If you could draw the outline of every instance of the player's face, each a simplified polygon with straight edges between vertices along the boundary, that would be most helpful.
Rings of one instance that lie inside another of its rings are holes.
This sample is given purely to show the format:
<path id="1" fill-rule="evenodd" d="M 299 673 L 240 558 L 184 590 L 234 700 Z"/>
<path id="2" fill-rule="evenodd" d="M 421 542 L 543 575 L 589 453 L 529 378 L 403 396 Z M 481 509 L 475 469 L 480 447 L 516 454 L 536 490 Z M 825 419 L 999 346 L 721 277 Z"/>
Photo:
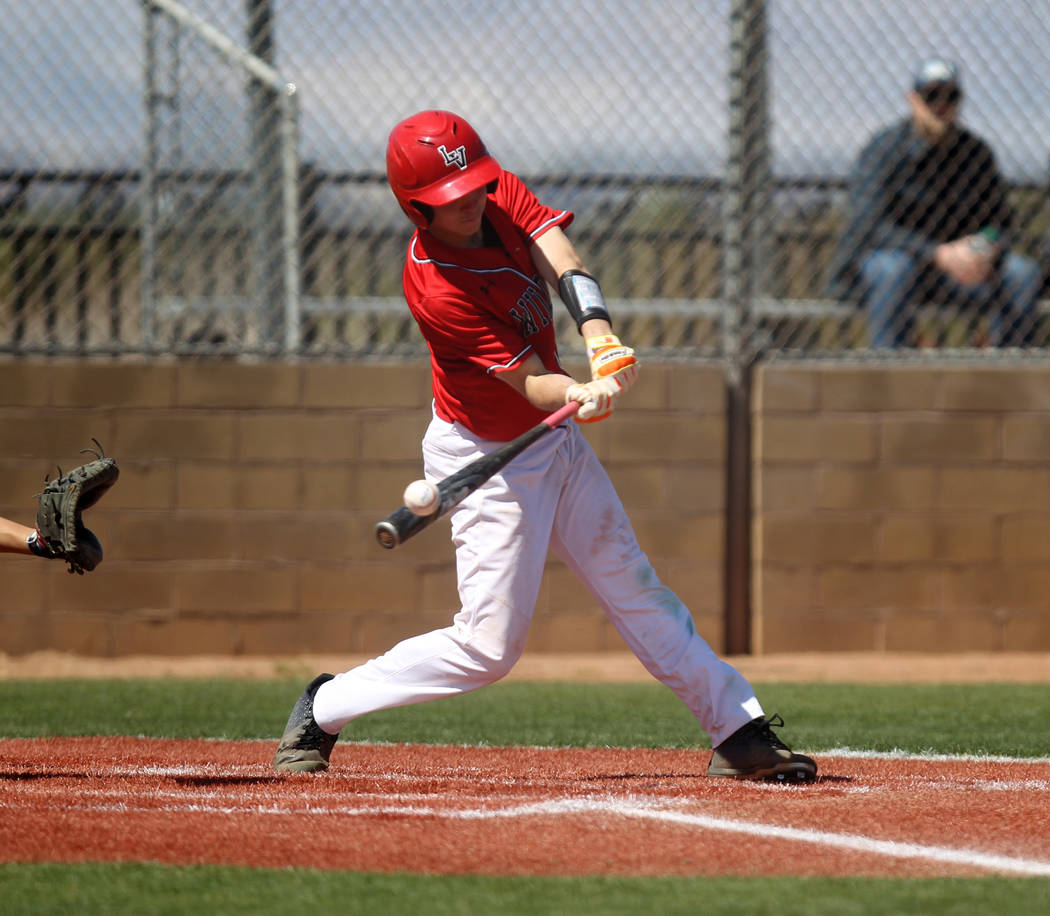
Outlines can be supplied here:
<path id="1" fill-rule="evenodd" d="M 460 247 L 469 247 L 480 243 L 482 220 L 487 200 L 487 192 L 484 186 L 450 203 L 434 208 L 433 218 L 428 228 L 431 233 L 447 243 Z"/>

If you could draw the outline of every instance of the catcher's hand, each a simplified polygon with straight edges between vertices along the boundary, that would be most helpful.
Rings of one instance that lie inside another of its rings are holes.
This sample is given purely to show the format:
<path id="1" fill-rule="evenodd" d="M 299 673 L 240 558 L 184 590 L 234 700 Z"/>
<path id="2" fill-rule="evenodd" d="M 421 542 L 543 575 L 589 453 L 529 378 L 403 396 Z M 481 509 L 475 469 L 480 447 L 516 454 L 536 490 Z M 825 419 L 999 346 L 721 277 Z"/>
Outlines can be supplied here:
<path id="1" fill-rule="evenodd" d="M 68 563 L 70 573 L 82 574 L 95 568 L 102 560 L 103 552 L 101 544 L 95 534 L 83 525 L 81 513 L 95 504 L 115 482 L 120 472 L 114 459 L 106 457 L 99 442 L 93 439 L 98 450 L 86 449 L 81 452 L 96 455 L 94 460 L 67 473 L 59 472 L 59 476 L 53 480 L 45 479 L 44 491 L 39 494 L 36 527 L 37 541 L 47 557 L 64 560 Z"/>

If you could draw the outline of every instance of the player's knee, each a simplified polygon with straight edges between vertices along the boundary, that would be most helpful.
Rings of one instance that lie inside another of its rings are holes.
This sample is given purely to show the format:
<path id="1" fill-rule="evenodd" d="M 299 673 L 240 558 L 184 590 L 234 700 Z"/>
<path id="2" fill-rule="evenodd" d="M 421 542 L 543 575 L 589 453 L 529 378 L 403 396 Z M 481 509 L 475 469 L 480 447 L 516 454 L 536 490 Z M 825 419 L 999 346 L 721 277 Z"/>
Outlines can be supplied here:
<path id="1" fill-rule="evenodd" d="M 475 676 L 488 683 L 498 680 L 506 675 L 514 666 L 524 651 L 528 628 L 528 615 L 507 610 L 506 613 L 480 612 L 476 610 L 469 612 L 465 609 L 457 617 L 454 624 L 455 640 L 469 653 Z"/>
<path id="2" fill-rule="evenodd" d="M 474 656 L 477 667 L 485 681 L 491 683 L 499 680 L 508 674 L 521 656 L 524 647 L 513 642 L 501 639 L 475 637 L 470 643 L 470 648 Z"/>
<path id="3" fill-rule="evenodd" d="M 522 653 L 509 651 L 505 647 L 501 650 L 495 650 L 491 646 L 488 651 L 481 650 L 479 654 L 483 660 L 483 667 L 490 683 L 497 681 L 509 674 L 520 657 Z"/>

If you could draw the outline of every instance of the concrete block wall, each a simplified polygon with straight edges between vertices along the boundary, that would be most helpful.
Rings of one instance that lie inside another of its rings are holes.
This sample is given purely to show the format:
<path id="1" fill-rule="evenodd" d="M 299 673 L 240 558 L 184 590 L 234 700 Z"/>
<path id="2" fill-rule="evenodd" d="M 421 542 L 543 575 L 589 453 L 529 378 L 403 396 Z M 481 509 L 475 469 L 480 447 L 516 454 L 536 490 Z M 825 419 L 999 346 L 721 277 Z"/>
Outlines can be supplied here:
<path id="1" fill-rule="evenodd" d="M 399 503 L 403 486 L 421 473 L 419 441 L 429 417 L 429 372 L 422 363 L 290 364 L 211 362 L 62 361 L 0 360 L 0 514 L 30 524 L 41 482 L 56 463 L 69 469 L 93 435 L 121 462 L 121 479 L 87 519 L 107 547 L 104 565 L 86 577 L 69 576 L 61 564 L 7 555 L 0 557 L 0 651 L 16 655 L 46 648 L 88 655 L 379 653 L 401 638 L 448 623 L 458 606 L 447 523 L 439 523 L 400 550 L 384 551 L 374 542 L 373 525 Z M 782 363 L 759 367 L 754 382 L 753 648 L 757 652 L 892 650 L 939 651 L 1050 650 L 1050 365 Z M 690 605 L 701 633 L 722 652 L 725 418 L 722 373 L 717 366 L 651 361 L 614 421 L 586 428 L 628 508 L 640 541 L 661 576 Z M 622 651 L 625 647 L 581 584 L 552 556 L 527 642 L 530 651 Z"/>
<path id="2" fill-rule="evenodd" d="M 935 652 L 1050 650 L 1050 366 L 986 363 L 896 364 L 773 363 L 757 370 L 753 401 L 754 443 L 754 647 L 757 651 L 908 650 Z"/>
<path id="3" fill-rule="evenodd" d="M 41 481 L 56 463 L 68 469 L 85 459 L 77 452 L 95 436 L 120 463 L 121 479 L 86 518 L 106 546 L 105 562 L 88 576 L 69 576 L 61 564 L 8 555 L 0 558 L 0 651 L 14 655 L 49 648 L 91 656 L 336 652 L 379 653 L 403 637 L 448 623 L 458 606 L 447 522 L 437 524 L 400 550 L 384 551 L 374 541 L 373 524 L 398 505 L 405 483 L 421 475 L 420 440 L 430 414 L 429 368 L 425 363 L 283 364 L 213 361 L 33 360 L 0 360 L 0 514 L 31 525 Z M 701 633 L 721 648 L 724 395 L 718 367 L 650 364 L 615 421 L 586 429 L 628 507 L 638 536 L 661 576 L 690 605 Z M 553 557 L 544 579 L 528 646 L 537 651 L 623 651 L 623 643 L 576 579 Z"/>

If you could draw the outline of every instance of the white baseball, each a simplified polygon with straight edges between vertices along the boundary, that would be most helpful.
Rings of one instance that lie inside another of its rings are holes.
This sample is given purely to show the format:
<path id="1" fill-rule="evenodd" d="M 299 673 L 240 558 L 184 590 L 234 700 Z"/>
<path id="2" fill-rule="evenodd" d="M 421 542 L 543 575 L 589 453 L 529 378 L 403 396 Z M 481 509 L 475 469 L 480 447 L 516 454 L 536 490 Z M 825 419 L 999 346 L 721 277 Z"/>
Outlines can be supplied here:
<path id="1" fill-rule="evenodd" d="M 406 487 L 403 497 L 405 506 L 414 514 L 418 516 L 427 516 L 432 514 L 438 509 L 440 502 L 440 495 L 435 484 L 429 481 L 421 479 L 412 482 Z"/>

